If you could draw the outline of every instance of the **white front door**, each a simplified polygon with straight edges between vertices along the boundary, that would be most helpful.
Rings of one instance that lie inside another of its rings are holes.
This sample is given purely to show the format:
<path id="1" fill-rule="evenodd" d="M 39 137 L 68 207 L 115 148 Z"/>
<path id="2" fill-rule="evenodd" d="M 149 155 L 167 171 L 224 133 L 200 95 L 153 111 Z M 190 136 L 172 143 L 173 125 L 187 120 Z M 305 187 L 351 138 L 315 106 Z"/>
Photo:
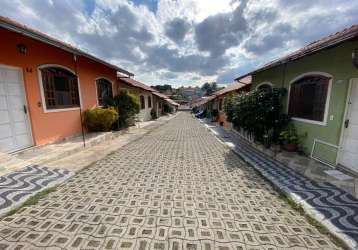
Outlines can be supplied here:
<path id="1" fill-rule="evenodd" d="M 346 119 L 344 125 L 343 139 L 342 144 L 340 150 L 339 163 L 344 166 L 358 173 L 358 79 L 353 79 L 349 98 L 348 103 Z"/>
<path id="2" fill-rule="evenodd" d="M 0 65 L 0 152 L 10 152 L 22 149 L 32 145 L 32 139 L 31 132 L 28 120 L 27 108 L 25 98 L 24 87 L 22 79 L 22 74 L 19 69 Z"/>

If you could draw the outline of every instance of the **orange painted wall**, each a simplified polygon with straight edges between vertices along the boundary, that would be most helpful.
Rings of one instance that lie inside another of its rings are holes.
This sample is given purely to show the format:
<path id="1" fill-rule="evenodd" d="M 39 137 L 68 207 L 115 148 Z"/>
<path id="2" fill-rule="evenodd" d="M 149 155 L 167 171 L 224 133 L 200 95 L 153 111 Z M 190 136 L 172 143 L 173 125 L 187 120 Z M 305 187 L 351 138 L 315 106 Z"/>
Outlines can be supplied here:
<path id="1" fill-rule="evenodd" d="M 42 102 L 39 82 L 38 67 L 45 64 L 55 64 L 63 66 L 75 71 L 75 62 L 72 54 L 63 50 L 32 39 L 10 31 L 0 28 L 0 35 L 1 39 L 0 48 L 0 65 L 12 66 L 22 69 L 28 107 L 34 142 L 35 146 L 55 141 L 81 132 L 80 117 L 79 110 L 45 113 L 42 105 L 37 105 Z M 83 57 L 78 57 L 77 64 L 77 74 L 79 78 L 80 88 L 80 92 L 83 110 L 96 106 L 96 94 L 95 79 L 99 77 L 105 77 L 110 80 L 113 84 L 116 84 L 116 71 L 101 64 Z M 27 50 L 27 54 L 20 54 L 16 49 L 16 44 L 22 44 L 26 46 Z M 117 90 L 115 86 L 114 92 Z"/>
<path id="2" fill-rule="evenodd" d="M 226 119 L 226 116 L 224 110 L 224 97 L 226 96 L 222 95 L 218 97 L 218 103 L 219 103 L 221 99 L 222 101 L 222 110 L 219 110 L 218 117 L 218 122 L 219 124 L 223 123 L 223 125 L 225 128 L 229 128 L 230 124 Z"/>

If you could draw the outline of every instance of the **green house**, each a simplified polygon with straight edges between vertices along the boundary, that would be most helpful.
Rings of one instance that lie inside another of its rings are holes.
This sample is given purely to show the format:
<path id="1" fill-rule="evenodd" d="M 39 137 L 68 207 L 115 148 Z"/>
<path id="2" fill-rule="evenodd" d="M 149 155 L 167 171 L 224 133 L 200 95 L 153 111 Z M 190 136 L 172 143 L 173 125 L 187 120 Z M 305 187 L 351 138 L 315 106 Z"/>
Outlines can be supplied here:
<path id="1" fill-rule="evenodd" d="M 347 29 L 309 44 L 301 49 L 236 79 L 237 80 L 249 75 L 253 76 L 251 89 L 269 89 L 273 87 L 288 89 L 284 104 L 284 111 L 288 113 L 297 129 L 299 134 L 308 133 L 303 142 L 304 152 L 317 160 L 333 167 L 339 165 L 358 173 L 358 24 Z"/>

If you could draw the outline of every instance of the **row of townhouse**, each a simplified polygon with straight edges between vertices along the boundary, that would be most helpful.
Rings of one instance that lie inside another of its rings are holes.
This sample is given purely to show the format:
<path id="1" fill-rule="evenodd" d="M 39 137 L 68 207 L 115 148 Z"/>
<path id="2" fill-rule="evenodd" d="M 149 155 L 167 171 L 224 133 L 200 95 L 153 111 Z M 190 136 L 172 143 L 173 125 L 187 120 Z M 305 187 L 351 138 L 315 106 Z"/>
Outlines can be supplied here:
<path id="1" fill-rule="evenodd" d="M 175 110 L 178 108 L 179 104 L 175 102 L 165 95 L 150 87 L 140 82 L 128 77 L 120 75 L 118 78 L 118 87 L 121 89 L 127 89 L 139 96 L 140 104 L 140 112 L 137 118 L 141 121 L 147 121 L 152 119 L 151 115 L 151 111 L 154 110 L 154 111 L 158 117 L 164 114 L 163 106 L 165 102 L 166 103 L 171 106 Z"/>
<path id="2" fill-rule="evenodd" d="M 165 101 L 169 102 L 166 97 L 152 89 L 131 79 L 134 75 L 130 72 L 100 59 L 68 44 L 48 36 L 40 32 L 5 17 L 0 17 L 0 35 L 1 39 L 0 48 L 1 53 L 0 58 L 0 152 L 11 152 L 37 145 L 42 145 L 76 135 L 81 132 L 81 112 L 86 109 L 102 106 L 105 98 L 116 94 L 120 85 L 124 82 L 132 86 L 134 82 L 139 91 L 142 104 L 140 116 L 140 120 L 144 121 L 150 119 L 151 106 L 155 107 L 157 114 L 161 114 L 161 103 Z"/>
<path id="3" fill-rule="evenodd" d="M 239 84 L 234 84 L 214 94 L 208 101 L 200 103 L 201 107 L 217 105 L 220 114 L 222 109 L 222 97 L 231 92 L 259 90 L 268 90 L 272 88 L 284 88 L 288 91 L 284 101 L 284 112 L 288 114 L 300 134 L 307 134 L 303 141 L 303 145 L 306 154 L 319 161 L 333 167 L 340 166 L 358 174 L 358 24 L 337 33 L 311 43 L 293 53 L 271 62 L 253 71 L 243 75 L 234 80 Z M 219 114 L 219 124 L 227 126 L 224 115 Z M 247 84 L 247 77 L 252 80 Z"/>

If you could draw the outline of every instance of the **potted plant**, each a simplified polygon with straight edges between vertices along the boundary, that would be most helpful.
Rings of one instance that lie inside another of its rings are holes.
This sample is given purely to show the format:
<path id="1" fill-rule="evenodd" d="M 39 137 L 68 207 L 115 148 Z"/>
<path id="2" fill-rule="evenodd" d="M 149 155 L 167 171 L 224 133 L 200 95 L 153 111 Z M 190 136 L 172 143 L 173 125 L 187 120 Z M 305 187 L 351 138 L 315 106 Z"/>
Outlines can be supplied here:
<path id="1" fill-rule="evenodd" d="M 300 142 L 300 137 L 297 133 L 296 129 L 292 123 L 290 123 L 284 130 L 280 132 L 279 138 L 282 143 L 282 145 L 283 149 L 290 152 L 294 152 L 297 151 L 298 146 Z"/>

